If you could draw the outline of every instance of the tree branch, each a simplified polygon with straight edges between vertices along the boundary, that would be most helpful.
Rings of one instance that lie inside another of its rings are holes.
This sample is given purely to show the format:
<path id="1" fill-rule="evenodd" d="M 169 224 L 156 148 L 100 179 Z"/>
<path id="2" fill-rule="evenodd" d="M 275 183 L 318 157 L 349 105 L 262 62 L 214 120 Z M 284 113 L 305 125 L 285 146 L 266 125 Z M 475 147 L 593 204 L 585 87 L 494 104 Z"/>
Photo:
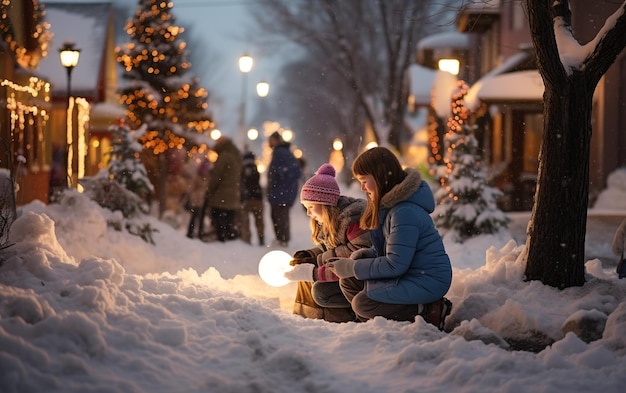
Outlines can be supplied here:
<path id="1" fill-rule="evenodd" d="M 615 12 L 614 14 L 607 18 L 604 25 L 592 42 L 598 42 L 593 51 L 585 60 L 583 64 L 589 79 L 590 86 L 596 86 L 602 76 L 603 76 L 626 46 L 626 0 Z"/>
<path id="2" fill-rule="evenodd" d="M 564 9 L 569 11 L 569 4 L 568 0 L 554 0 L 552 10 L 555 14 L 550 11 L 550 2 L 546 0 L 525 0 L 529 18 L 531 36 L 537 59 L 538 67 L 547 89 L 551 86 L 555 87 L 561 86 L 565 83 L 566 75 L 565 69 L 560 61 L 554 61 L 553 56 L 559 53 L 554 32 L 554 20 L 556 13 Z M 566 22 L 567 20 L 566 15 L 558 15 L 563 17 Z"/>

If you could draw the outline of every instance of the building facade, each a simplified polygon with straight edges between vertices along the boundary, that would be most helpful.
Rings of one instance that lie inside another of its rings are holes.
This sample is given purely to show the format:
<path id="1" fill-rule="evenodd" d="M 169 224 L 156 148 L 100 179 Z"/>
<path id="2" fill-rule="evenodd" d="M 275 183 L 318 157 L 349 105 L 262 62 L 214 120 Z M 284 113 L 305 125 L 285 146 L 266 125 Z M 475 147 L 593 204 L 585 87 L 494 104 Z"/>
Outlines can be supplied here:
<path id="1" fill-rule="evenodd" d="M 543 130 L 543 82 L 536 66 L 527 17 L 520 2 L 491 1 L 487 3 L 472 3 L 463 8 L 457 17 L 457 26 L 459 31 L 469 36 L 470 48 L 461 66 L 465 68 L 463 75 L 470 87 L 465 104 L 473 112 L 473 119 L 478 127 L 476 133 L 483 152 L 483 160 L 490 169 L 490 180 L 505 193 L 500 203 L 504 210 L 519 211 L 532 209 L 538 166 L 538 159 Z M 606 181 L 611 172 L 626 164 L 626 53 L 622 53 L 598 84 L 593 100 L 591 160 L 590 171 L 590 203 L 594 202 L 596 195 L 606 187 Z M 575 36 L 581 43 L 589 42 L 603 26 L 605 20 L 618 8 L 619 4 L 607 1 L 592 2 L 571 2 L 572 24 Z M 429 58 L 422 53 L 422 58 Z M 436 66 L 432 63 L 423 65 Z"/>
<path id="2" fill-rule="evenodd" d="M 15 202 L 20 204 L 36 199 L 47 200 L 49 177 L 51 166 L 50 114 L 51 106 L 51 84 L 48 79 L 39 75 L 36 70 L 41 61 L 47 54 L 51 37 L 42 8 L 37 0 L 7 0 L 0 3 L 0 33 L 2 37 L 0 44 L 0 167 L 10 170 L 16 183 Z"/>

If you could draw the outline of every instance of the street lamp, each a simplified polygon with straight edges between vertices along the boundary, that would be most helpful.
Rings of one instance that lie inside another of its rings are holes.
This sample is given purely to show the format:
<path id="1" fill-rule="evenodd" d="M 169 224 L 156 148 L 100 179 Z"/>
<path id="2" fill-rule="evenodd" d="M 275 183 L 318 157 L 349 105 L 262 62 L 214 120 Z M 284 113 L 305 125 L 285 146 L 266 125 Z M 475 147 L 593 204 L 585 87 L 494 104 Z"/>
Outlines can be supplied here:
<path id="1" fill-rule="evenodd" d="M 269 93 L 269 87 L 270 89 L 269 83 L 265 82 L 266 81 L 262 81 L 257 83 L 256 87 L 257 95 L 262 98 L 266 97 Z"/>
<path id="2" fill-rule="evenodd" d="M 282 139 L 286 142 L 291 142 L 294 138 L 294 134 L 292 130 L 288 129 L 284 129 L 281 134 Z"/>
<path id="3" fill-rule="evenodd" d="M 210 136 L 212 140 L 217 141 L 222 135 L 222 134 L 221 130 L 217 129 L 213 129 L 210 133 Z"/>
<path id="4" fill-rule="evenodd" d="M 239 58 L 238 65 L 243 77 L 242 84 L 240 110 L 239 135 L 238 134 L 239 143 L 242 149 L 245 147 L 245 139 L 246 105 L 246 100 L 247 96 L 246 92 L 247 88 L 247 75 L 252 69 L 254 61 L 252 57 L 248 54 L 244 54 Z"/>
<path id="5" fill-rule="evenodd" d="M 70 107 L 71 89 L 71 72 L 78 63 L 80 54 L 80 49 L 75 48 L 73 42 L 66 41 L 59 50 L 60 60 L 62 65 L 67 71 L 67 109 L 66 114 L 67 150 L 67 164 L 66 173 L 68 176 L 69 182 L 68 186 L 72 187 L 73 166 L 74 162 L 73 141 L 73 127 L 71 121 Z"/>
<path id="6" fill-rule="evenodd" d="M 343 141 L 339 138 L 334 138 L 332 142 L 332 150 L 329 159 L 329 163 L 335 168 L 337 175 L 341 172 L 345 164 L 345 161 L 343 153 Z"/>
<path id="7" fill-rule="evenodd" d="M 247 136 L 249 140 L 254 141 L 258 139 L 259 133 L 257 129 L 255 128 L 249 128 L 247 132 Z"/>

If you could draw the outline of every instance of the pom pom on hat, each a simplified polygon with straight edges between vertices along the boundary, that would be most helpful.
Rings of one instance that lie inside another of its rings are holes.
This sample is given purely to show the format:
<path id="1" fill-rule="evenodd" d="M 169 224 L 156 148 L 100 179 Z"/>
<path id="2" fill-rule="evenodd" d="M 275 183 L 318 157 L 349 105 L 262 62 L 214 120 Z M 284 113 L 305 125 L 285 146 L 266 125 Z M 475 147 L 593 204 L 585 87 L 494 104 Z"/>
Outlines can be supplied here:
<path id="1" fill-rule="evenodd" d="M 316 174 L 306 181 L 301 190 L 301 194 L 300 196 L 301 202 L 311 202 L 326 205 L 337 206 L 340 195 L 340 190 L 335 178 L 336 171 L 332 165 L 328 164 L 324 164 L 317 170 Z"/>

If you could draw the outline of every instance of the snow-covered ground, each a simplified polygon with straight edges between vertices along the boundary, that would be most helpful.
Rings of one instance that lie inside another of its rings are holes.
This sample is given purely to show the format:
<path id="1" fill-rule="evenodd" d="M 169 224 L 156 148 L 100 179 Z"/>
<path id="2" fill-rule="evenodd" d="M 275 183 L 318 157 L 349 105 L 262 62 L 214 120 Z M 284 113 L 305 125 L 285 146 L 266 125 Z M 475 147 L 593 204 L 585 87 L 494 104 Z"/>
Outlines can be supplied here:
<path id="1" fill-rule="evenodd" d="M 237 392 L 541 392 L 623 392 L 626 381 L 626 280 L 618 280 L 614 272 L 616 257 L 609 252 L 613 234 L 626 211 L 611 204 L 626 200 L 626 194 L 611 188 L 610 196 L 590 210 L 587 240 L 587 282 L 584 287 L 559 290 L 522 279 L 524 267 L 519 261 L 528 213 L 511 214 L 510 233 L 475 238 L 463 244 L 445 244 L 454 266 L 454 279 L 448 298 L 455 304 L 445 333 L 419 319 L 414 324 L 376 318 L 365 323 L 336 324 L 304 319 L 291 313 L 295 284 L 277 288 L 268 286 L 258 277 L 258 262 L 271 248 L 234 241 L 227 243 L 205 243 L 184 237 L 185 230 L 153 219 L 155 246 L 106 226 L 111 213 L 82 196 L 76 196 L 71 203 L 49 206 L 36 202 L 21 207 L 9 239 L 14 244 L 0 252 L 0 392 Z M 601 339 L 588 343 L 560 329 L 567 321 L 584 318 L 607 322 Z M 298 205 L 292 211 L 292 238 L 288 252 L 311 247 L 307 217 Z M 523 341 L 533 335 L 554 343 L 537 352 L 511 350 L 503 338 Z M 266 222 L 266 239 L 273 239 L 269 218 Z"/>

